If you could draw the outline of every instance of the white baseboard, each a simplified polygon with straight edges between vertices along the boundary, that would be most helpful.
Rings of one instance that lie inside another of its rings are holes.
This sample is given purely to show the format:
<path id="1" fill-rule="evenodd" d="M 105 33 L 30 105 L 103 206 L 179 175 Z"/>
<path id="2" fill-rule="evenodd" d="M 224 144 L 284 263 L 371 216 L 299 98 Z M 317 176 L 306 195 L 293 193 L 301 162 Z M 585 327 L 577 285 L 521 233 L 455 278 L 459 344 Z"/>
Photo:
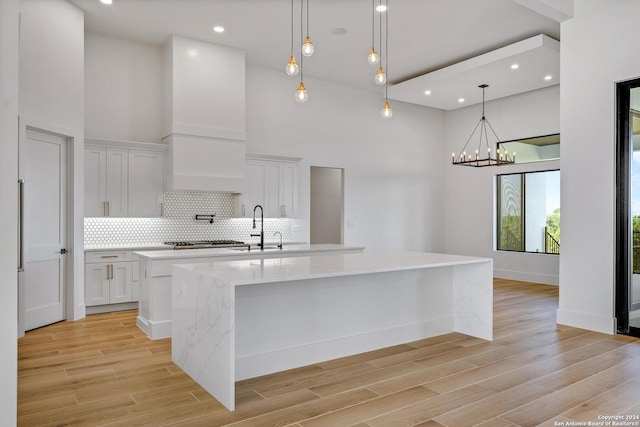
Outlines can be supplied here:
<path id="1" fill-rule="evenodd" d="M 569 310 L 559 309 L 557 311 L 557 323 L 564 325 L 593 331 L 608 334 L 616 334 L 616 325 L 615 318 L 611 318 L 603 316 L 599 316 L 588 313 L 578 312 Z"/>
<path id="2" fill-rule="evenodd" d="M 138 302 L 128 302 L 130 303 L 109 304 L 94 306 L 86 306 L 86 315 L 97 314 L 111 312 L 130 310 L 138 310 Z"/>
<path id="3" fill-rule="evenodd" d="M 251 355 L 241 356 L 236 355 L 236 381 L 268 374 L 284 370 L 356 354 L 453 332 L 452 326 L 454 322 L 453 317 L 445 317 L 424 322 L 356 335 L 318 342 Z"/>
<path id="4" fill-rule="evenodd" d="M 149 338 L 153 340 L 167 338 L 171 338 L 171 320 L 169 320 L 158 322 L 149 321 L 145 319 L 140 316 L 137 316 L 136 321 L 137 326 L 145 332 Z"/>

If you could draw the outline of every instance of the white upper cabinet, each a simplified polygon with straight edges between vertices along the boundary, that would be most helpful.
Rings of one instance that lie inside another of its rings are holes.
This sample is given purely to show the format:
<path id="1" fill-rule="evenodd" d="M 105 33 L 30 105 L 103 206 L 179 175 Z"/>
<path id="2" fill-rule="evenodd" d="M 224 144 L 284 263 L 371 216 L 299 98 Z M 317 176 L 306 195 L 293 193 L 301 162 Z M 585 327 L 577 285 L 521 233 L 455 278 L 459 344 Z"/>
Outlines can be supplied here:
<path id="1" fill-rule="evenodd" d="M 85 199 L 85 211 L 84 213 L 86 217 L 101 217 L 106 215 L 106 204 L 107 199 L 106 190 L 106 179 L 107 175 L 106 168 L 106 147 L 90 146 L 86 145 L 84 152 Z"/>
<path id="2" fill-rule="evenodd" d="M 160 144 L 138 144 L 131 148 L 120 146 L 85 145 L 85 217 L 158 217 L 162 215 L 162 205 L 164 189 L 164 152 Z M 152 147 L 155 149 L 143 148 L 137 148 L 142 147 Z"/>
<path id="3" fill-rule="evenodd" d="M 267 157 L 263 158 L 257 156 L 248 158 L 246 164 L 246 184 L 245 191 L 239 196 L 240 202 L 237 212 L 237 216 L 246 217 L 252 217 L 254 205 L 261 205 L 264 210 L 264 216 L 270 218 L 295 217 L 297 213 L 298 169 L 298 163 L 300 159 L 294 158 Z"/>
<path id="4" fill-rule="evenodd" d="M 128 153 L 126 149 L 102 146 L 85 146 L 85 217 L 127 217 L 127 185 Z"/>
<path id="5" fill-rule="evenodd" d="M 128 177 L 128 212 L 130 217 L 158 217 L 162 215 L 162 205 L 164 189 L 164 153 L 159 151 L 143 150 L 129 150 L 128 157 L 129 170 Z"/>
<path id="6" fill-rule="evenodd" d="M 106 203 L 106 216 L 115 217 L 126 217 L 128 210 L 128 152 L 126 149 L 106 147 Z"/>

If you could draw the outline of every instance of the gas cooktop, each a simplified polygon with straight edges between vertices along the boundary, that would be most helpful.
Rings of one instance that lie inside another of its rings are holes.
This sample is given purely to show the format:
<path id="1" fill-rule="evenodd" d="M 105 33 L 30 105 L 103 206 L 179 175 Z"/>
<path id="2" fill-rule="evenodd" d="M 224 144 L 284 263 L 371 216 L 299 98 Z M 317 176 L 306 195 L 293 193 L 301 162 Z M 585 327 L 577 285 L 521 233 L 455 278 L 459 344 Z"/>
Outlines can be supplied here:
<path id="1" fill-rule="evenodd" d="M 169 245 L 173 246 L 173 249 L 189 249 L 212 248 L 216 247 L 219 248 L 230 247 L 247 246 L 244 242 L 232 240 L 199 240 L 197 241 L 172 241 L 164 242 L 165 245 Z"/>

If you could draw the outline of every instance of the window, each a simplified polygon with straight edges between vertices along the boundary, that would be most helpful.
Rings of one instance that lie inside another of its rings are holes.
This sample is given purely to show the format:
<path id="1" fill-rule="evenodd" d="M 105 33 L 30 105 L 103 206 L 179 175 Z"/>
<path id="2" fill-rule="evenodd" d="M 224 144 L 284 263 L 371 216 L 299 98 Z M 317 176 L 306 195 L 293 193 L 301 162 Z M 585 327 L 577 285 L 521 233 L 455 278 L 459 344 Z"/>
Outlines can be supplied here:
<path id="1" fill-rule="evenodd" d="M 498 250 L 558 254 L 560 250 L 560 171 L 535 172 L 501 175 L 497 175 L 497 242 L 496 246 Z"/>
<path id="2" fill-rule="evenodd" d="M 547 135 L 510 141 L 504 141 L 500 143 L 500 149 L 508 151 L 510 153 L 516 153 L 516 163 L 526 163 L 533 162 L 556 159 L 560 159 L 560 134 Z"/>

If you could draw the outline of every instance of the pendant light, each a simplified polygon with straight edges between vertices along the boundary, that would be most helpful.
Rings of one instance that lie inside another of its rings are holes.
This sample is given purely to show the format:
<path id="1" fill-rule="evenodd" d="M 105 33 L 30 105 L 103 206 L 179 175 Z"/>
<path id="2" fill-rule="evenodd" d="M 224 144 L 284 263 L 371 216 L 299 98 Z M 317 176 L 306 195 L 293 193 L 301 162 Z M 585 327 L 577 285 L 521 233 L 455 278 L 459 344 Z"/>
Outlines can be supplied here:
<path id="1" fill-rule="evenodd" d="M 306 10 L 306 38 L 302 46 L 302 55 L 309 57 L 313 55 L 314 51 L 314 46 L 310 39 L 309 34 L 309 0 L 306 0 L 307 5 Z"/>
<path id="2" fill-rule="evenodd" d="M 380 59 L 379 54 L 375 50 L 375 0 L 372 0 L 372 9 L 371 7 L 372 13 L 372 45 L 371 50 L 368 55 L 368 60 L 369 64 L 373 65 L 378 64 Z"/>
<path id="3" fill-rule="evenodd" d="M 393 112 L 389 103 L 387 95 L 387 88 L 388 84 L 387 79 L 385 73 L 384 80 L 384 96 L 385 100 L 381 113 L 382 118 L 388 119 L 392 117 Z M 385 62 L 384 64 L 388 74 L 388 35 L 389 31 L 388 20 L 388 0 L 385 0 L 385 44 L 384 48 L 385 58 Z M 376 76 L 376 84 L 378 81 L 378 76 Z M 380 66 L 380 71 L 382 70 L 382 66 Z"/>
<path id="4" fill-rule="evenodd" d="M 387 80 L 385 72 L 383 70 L 382 63 L 380 63 L 379 69 L 375 76 L 374 80 L 377 85 L 385 85 Z M 381 54 L 383 50 L 382 43 L 382 17 L 381 12 L 382 14 L 381 6 L 385 6 L 384 10 L 386 13 L 386 5 L 382 5 L 382 0 L 379 0 L 379 6 L 375 9 L 380 11 L 379 23 L 380 22 L 379 29 L 380 45 Z M 385 22 L 387 22 L 387 16 L 385 13 Z M 385 44 L 385 53 L 387 47 Z"/>
<path id="5" fill-rule="evenodd" d="M 482 114 L 481 118 L 457 157 L 452 152 L 452 164 L 456 165 L 476 167 L 494 166 L 498 166 L 515 163 L 515 152 L 509 154 L 506 150 L 501 152 L 500 147 L 500 140 L 485 115 L 485 89 L 490 86 L 486 84 L 478 85 L 482 90 Z M 469 143 L 479 129 L 479 139 L 477 148 L 474 153 L 467 154 L 466 150 Z M 493 154 L 488 139 L 487 125 L 495 138 L 496 142 L 496 148 Z M 487 153 L 486 157 L 482 157 L 481 151 Z"/>
<path id="6" fill-rule="evenodd" d="M 307 101 L 308 97 L 308 93 L 304 85 L 303 80 L 304 54 L 300 58 L 300 80 L 298 88 L 295 93 L 295 97 L 296 101 L 302 103 Z M 304 0 L 301 0 L 300 21 L 300 40 L 302 40 L 303 34 L 302 26 L 303 16 L 303 4 Z"/>
<path id="7" fill-rule="evenodd" d="M 287 75 L 292 76 L 296 76 L 299 72 L 299 68 L 295 58 L 293 50 L 294 48 L 294 40 L 293 42 L 294 34 L 294 16 L 293 18 L 294 12 L 294 0 L 291 0 L 291 52 L 290 59 L 286 66 L 286 71 Z"/>

